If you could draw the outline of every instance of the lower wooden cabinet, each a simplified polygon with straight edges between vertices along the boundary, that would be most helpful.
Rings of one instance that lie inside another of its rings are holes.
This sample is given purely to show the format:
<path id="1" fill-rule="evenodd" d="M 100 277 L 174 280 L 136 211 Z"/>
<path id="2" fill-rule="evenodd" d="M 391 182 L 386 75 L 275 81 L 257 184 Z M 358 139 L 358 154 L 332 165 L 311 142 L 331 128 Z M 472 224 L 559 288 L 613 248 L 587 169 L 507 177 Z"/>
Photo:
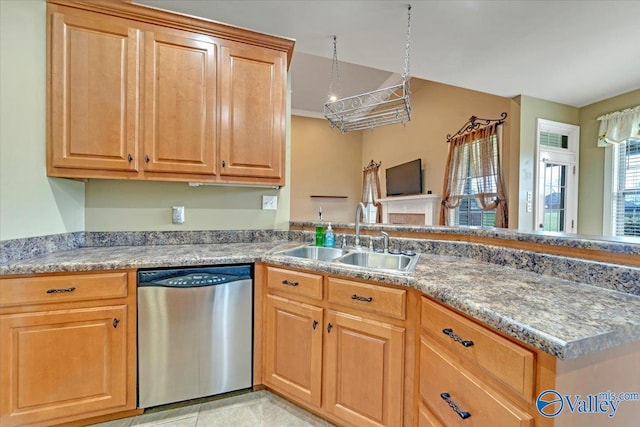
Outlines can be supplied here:
<path id="1" fill-rule="evenodd" d="M 419 426 L 480 426 L 529 427 L 547 425 L 547 420 L 541 421 L 535 414 L 532 404 L 536 375 L 535 356 L 533 352 L 423 296 L 421 300 L 420 333 L 418 352 L 419 377 L 417 415 Z"/>
<path id="2" fill-rule="evenodd" d="M 318 407 L 321 405 L 322 345 L 323 312 L 321 308 L 272 295 L 267 295 L 266 310 L 265 362 L 266 360 L 265 381 L 270 385 L 276 387 L 303 401 Z"/>
<path id="3" fill-rule="evenodd" d="M 391 324 L 367 319 L 345 313 L 329 310 L 327 316 L 327 333 L 325 359 L 325 407 L 330 412 L 354 425 L 361 426 L 402 426 L 403 410 L 403 379 L 405 336 L 405 329 Z"/>
<path id="4" fill-rule="evenodd" d="M 35 425 L 50 425 L 135 409 L 136 363 L 135 333 L 136 325 L 135 294 L 135 273 L 115 273 L 66 275 L 5 279 L 0 280 L 0 380 L 2 387 L 0 402 L 0 426 Z"/>
<path id="5" fill-rule="evenodd" d="M 354 426 L 394 426 L 411 425 L 411 415 L 405 420 L 405 410 L 411 411 L 411 400 L 405 405 L 405 376 L 407 333 L 405 322 L 405 291 L 395 292 L 395 288 L 331 277 L 324 277 L 324 292 L 320 291 L 320 299 L 315 292 L 297 292 L 298 288 L 320 282 L 324 276 L 286 270 L 281 268 L 267 267 L 265 290 L 264 357 L 264 384 L 313 411 L 341 425 Z M 327 289 L 336 285 L 337 279 L 341 288 L 349 286 L 366 297 L 351 309 L 353 291 L 342 298 L 338 292 L 329 298 Z M 380 315 L 381 307 L 385 307 L 399 319 Z"/>
<path id="6" fill-rule="evenodd" d="M 471 424 L 466 420 L 471 420 L 473 425 L 484 426 L 519 427 L 529 427 L 533 425 L 533 417 L 521 409 L 511 403 L 500 394 L 488 387 L 464 369 L 458 367 L 448 354 L 427 339 L 422 337 L 420 347 L 420 368 L 423 372 L 420 377 L 419 393 L 423 400 L 447 426 L 467 426 Z"/>

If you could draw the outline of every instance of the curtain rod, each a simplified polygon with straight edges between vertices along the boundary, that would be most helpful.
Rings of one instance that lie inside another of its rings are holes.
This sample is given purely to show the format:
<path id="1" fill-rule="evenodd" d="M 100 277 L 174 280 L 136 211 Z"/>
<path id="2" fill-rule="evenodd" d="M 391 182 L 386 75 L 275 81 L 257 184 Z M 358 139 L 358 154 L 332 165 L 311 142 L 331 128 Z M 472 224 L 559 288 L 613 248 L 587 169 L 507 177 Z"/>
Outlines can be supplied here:
<path id="1" fill-rule="evenodd" d="M 640 105 L 636 105 L 638 106 L 631 107 L 618 111 L 612 112 L 602 115 L 596 119 L 600 121 L 605 120 L 624 114 L 628 114 L 638 112 L 640 112 Z"/>
<path id="2" fill-rule="evenodd" d="M 506 112 L 501 112 L 501 118 L 497 119 L 487 119 L 479 118 L 475 116 L 471 116 L 469 120 L 453 135 L 447 133 L 447 143 L 451 142 L 451 139 L 457 136 L 477 129 L 482 126 L 488 125 L 494 122 L 499 125 L 503 124 L 507 116 Z"/>

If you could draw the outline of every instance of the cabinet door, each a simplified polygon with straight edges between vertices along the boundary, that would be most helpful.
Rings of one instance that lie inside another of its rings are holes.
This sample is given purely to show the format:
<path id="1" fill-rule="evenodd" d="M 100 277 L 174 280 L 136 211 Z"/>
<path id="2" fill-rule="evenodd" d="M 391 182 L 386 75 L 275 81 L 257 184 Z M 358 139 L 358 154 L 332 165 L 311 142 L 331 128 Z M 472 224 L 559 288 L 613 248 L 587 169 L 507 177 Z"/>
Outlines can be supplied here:
<path id="1" fill-rule="evenodd" d="M 207 174 L 215 174 L 216 66 L 216 45 L 211 37 L 159 28 L 153 32 L 145 32 L 145 104 L 144 151 L 143 158 L 145 171 L 156 172 Z"/>
<path id="2" fill-rule="evenodd" d="M 127 394 L 127 307 L 123 305 L 93 308 L 5 315 L 0 316 L 0 363 L 0 382 L 3 386 L 0 401 L 0 426 L 11 426 L 42 422 L 53 423 L 56 418 L 89 415 L 93 412 L 109 408 L 134 409 L 126 408 Z"/>
<path id="3" fill-rule="evenodd" d="M 324 372 L 325 370 L 325 401 L 327 410 L 354 425 L 365 426 L 402 426 L 403 408 L 403 390 L 405 329 L 388 324 L 329 310 L 326 321 L 327 333 Z"/>
<path id="4" fill-rule="evenodd" d="M 140 31 L 129 26 L 128 21 L 87 12 L 71 11 L 67 14 L 53 13 L 50 17 L 49 128 L 48 142 L 49 172 L 55 175 L 55 168 L 70 168 L 96 170 L 137 171 L 138 117 L 138 102 Z"/>
<path id="5" fill-rule="evenodd" d="M 221 175 L 227 176 L 280 179 L 284 183 L 283 161 L 285 144 L 285 124 L 286 54 L 274 50 L 237 44 L 229 44 L 221 47 L 220 81 L 221 125 L 220 153 Z"/>
<path id="6" fill-rule="evenodd" d="M 273 388 L 287 393 L 305 402 L 319 407 L 321 403 L 322 347 L 322 338 L 323 312 L 321 308 L 289 300 L 271 295 L 267 295 L 265 338 L 265 383 Z"/>

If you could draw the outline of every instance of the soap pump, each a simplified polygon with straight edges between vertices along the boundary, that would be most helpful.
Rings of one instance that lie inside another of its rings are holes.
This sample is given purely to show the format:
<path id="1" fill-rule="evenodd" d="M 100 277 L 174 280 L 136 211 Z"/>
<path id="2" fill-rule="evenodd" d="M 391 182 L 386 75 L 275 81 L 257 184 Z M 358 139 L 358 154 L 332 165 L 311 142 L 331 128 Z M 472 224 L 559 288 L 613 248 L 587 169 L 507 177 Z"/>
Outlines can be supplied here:
<path id="1" fill-rule="evenodd" d="M 328 223 L 328 226 L 325 234 L 324 241 L 324 246 L 329 247 L 334 247 L 335 245 L 335 235 L 332 229 L 331 224 L 332 223 Z"/>

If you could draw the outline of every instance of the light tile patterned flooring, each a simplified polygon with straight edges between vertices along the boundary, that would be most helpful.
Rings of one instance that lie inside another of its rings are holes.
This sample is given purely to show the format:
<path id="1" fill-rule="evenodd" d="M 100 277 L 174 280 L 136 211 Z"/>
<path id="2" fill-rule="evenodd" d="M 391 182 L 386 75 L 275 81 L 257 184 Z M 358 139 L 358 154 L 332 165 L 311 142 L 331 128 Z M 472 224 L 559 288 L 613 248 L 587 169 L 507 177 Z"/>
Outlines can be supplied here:
<path id="1" fill-rule="evenodd" d="M 332 424 L 302 409 L 266 390 L 249 392 L 227 396 L 215 400 L 205 401 L 201 403 L 169 405 L 148 410 L 144 414 L 134 417 L 94 425 L 94 427 L 153 427 L 157 426 L 164 427 L 332 427 Z"/>

